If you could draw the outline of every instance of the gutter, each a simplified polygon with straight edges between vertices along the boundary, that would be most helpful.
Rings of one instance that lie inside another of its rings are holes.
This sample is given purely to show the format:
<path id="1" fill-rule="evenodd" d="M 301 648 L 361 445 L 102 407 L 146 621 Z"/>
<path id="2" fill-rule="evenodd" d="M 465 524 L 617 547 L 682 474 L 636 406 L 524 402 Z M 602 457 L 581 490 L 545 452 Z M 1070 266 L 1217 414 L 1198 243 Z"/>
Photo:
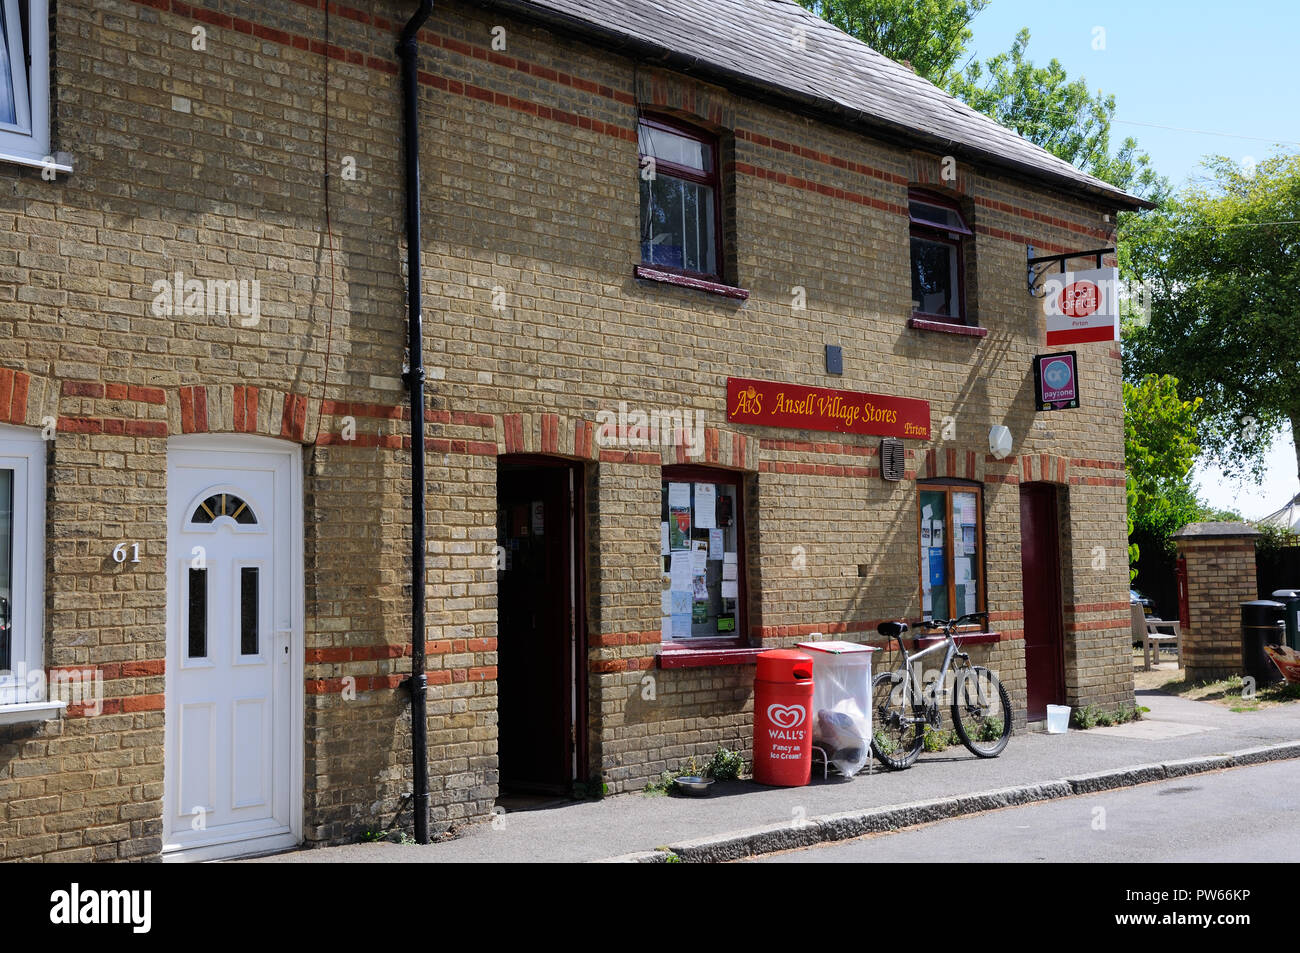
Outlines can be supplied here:
<path id="1" fill-rule="evenodd" d="M 427 698 L 425 608 L 427 573 L 424 386 L 425 378 L 422 345 L 421 211 L 418 121 L 418 31 L 432 13 L 433 0 L 424 0 L 404 27 L 396 49 L 400 59 L 403 96 L 403 137 L 405 165 L 406 231 L 408 283 L 408 370 L 404 377 L 409 389 L 411 432 L 411 640 L 412 672 L 407 684 L 411 695 L 412 791 L 415 842 L 429 844 L 429 785 L 427 756 Z"/>
<path id="2" fill-rule="evenodd" d="M 1046 171 L 1004 156 L 895 123 L 830 100 L 758 80 L 749 75 L 559 11 L 541 8 L 525 0 L 484 0 L 480 5 L 495 8 L 617 53 L 649 61 L 719 83 L 734 92 L 740 92 L 755 100 L 788 109 L 794 107 L 862 134 L 864 126 L 881 141 L 908 148 L 921 146 L 997 168 L 1039 185 L 1046 183 L 1073 195 L 1089 198 L 1111 208 L 1144 209 L 1155 208 L 1155 204 L 1112 187 L 1102 188 Z"/>

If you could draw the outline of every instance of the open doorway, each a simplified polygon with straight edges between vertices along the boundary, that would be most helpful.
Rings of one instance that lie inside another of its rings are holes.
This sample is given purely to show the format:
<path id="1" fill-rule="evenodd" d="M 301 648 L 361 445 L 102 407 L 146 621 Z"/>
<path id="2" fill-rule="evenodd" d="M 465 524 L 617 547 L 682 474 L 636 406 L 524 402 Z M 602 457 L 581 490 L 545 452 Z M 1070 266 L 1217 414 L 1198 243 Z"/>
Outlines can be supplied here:
<path id="1" fill-rule="evenodd" d="M 585 596 L 583 523 L 583 472 L 579 463 L 543 457 L 504 457 L 498 460 L 498 716 L 500 788 L 505 795 L 567 794 L 574 781 L 586 778 L 586 643 L 582 608 Z"/>

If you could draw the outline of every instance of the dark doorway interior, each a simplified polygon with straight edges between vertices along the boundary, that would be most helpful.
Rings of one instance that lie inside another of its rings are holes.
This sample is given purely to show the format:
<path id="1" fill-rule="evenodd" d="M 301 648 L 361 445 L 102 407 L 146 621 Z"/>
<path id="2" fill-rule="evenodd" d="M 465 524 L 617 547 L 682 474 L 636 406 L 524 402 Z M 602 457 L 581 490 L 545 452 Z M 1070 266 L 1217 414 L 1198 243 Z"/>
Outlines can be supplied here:
<path id="1" fill-rule="evenodd" d="M 580 521 L 581 469 L 567 461 L 525 458 L 501 458 L 498 473 L 498 697 L 499 762 L 502 792 L 516 793 L 565 793 L 582 774 L 585 733 L 575 728 L 585 724 L 584 640 L 580 625 L 582 545 Z"/>
<path id="2" fill-rule="evenodd" d="M 1065 703 L 1063 616 L 1059 542 L 1059 512 L 1056 486 L 1044 483 L 1027 483 L 1020 487 L 1021 549 L 1028 721 L 1045 719 L 1047 705 Z"/>

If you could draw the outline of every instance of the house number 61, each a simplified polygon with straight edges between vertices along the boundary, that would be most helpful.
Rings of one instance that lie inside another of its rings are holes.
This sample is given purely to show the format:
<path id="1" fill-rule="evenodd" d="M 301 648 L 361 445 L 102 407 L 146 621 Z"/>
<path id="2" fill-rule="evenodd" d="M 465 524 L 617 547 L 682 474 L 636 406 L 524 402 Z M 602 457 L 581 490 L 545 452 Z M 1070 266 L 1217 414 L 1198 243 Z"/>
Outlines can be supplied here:
<path id="1" fill-rule="evenodd" d="M 113 560 L 117 563 L 123 563 L 127 558 L 127 543 L 119 543 L 112 551 Z M 139 542 L 130 544 L 131 552 L 131 563 L 140 563 L 139 550 Z"/>

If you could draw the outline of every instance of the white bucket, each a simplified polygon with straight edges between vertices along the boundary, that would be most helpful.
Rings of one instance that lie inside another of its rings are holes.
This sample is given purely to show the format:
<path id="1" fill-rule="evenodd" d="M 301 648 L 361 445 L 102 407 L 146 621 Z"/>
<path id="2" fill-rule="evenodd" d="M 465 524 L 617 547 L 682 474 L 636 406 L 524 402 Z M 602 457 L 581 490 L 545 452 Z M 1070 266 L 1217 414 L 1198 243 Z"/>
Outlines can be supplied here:
<path id="1" fill-rule="evenodd" d="M 1069 706 L 1047 705 L 1047 733 L 1052 734 L 1066 733 L 1068 729 L 1069 718 L 1071 710 Z"/>

